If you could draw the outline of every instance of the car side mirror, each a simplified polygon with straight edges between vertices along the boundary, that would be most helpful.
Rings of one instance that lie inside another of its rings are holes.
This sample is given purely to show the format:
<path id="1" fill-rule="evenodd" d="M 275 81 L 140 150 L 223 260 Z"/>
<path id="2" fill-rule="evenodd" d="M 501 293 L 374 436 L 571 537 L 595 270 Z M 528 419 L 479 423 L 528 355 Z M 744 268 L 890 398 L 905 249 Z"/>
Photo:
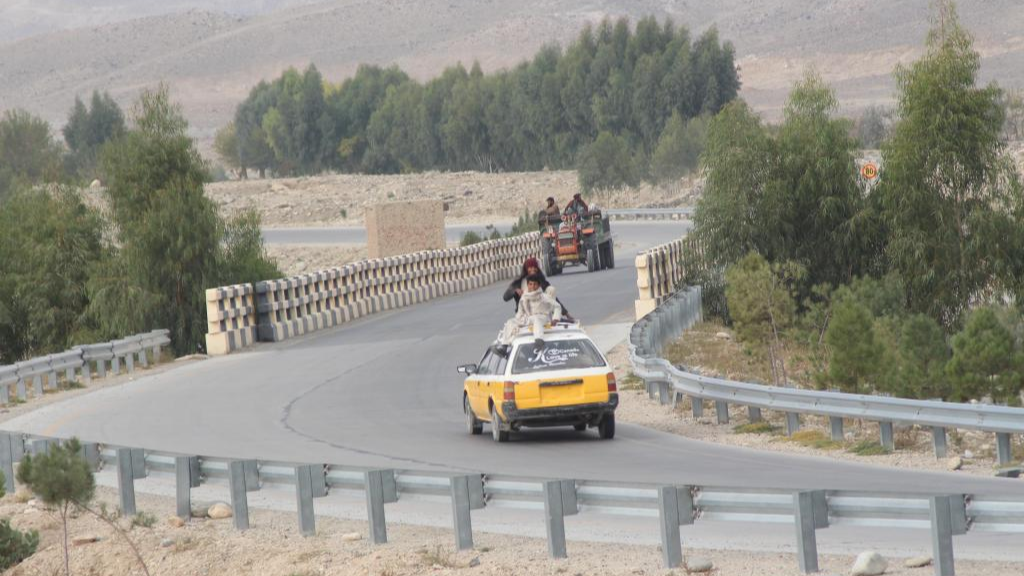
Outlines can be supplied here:
<path id="1" fill-rule="evenodd" d="M 457 371 L 462 374 L 469 375 L 475 374 L 478 368 L 476 364 L 465 364 L 457 367 Z"/>

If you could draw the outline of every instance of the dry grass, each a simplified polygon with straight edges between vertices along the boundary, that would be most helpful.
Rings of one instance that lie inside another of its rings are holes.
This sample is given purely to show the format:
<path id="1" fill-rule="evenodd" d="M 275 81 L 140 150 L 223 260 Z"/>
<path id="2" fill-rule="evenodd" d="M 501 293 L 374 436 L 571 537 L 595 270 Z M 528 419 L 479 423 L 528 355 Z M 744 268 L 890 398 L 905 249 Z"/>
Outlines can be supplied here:
<path id="1" fill-rule="evenodd" d="M 733 432 L 737 434 L 776 434 L 779 432 L 780 428 L 766 421 L 762 421 L 758 422 L 753 422 L 733 427 Z"/>
<path id="2" fill-rule="evenodd" d="M 421 555 L 421 564 L 426 567 L 457 568 L 462 567 L 456 560 L 453 552 L 442 546 L 439 545 L 429 549 L 424 549 L 420 551 Z"/>
<path id="3" fill-rule="evenodd" d="M 824 450 L 836 450 L 842 448 L 843 444 L 833 440 L 823 432 L 818 430 L 800 430 L 787 437 L 786 440 L 799 445 Z"/>

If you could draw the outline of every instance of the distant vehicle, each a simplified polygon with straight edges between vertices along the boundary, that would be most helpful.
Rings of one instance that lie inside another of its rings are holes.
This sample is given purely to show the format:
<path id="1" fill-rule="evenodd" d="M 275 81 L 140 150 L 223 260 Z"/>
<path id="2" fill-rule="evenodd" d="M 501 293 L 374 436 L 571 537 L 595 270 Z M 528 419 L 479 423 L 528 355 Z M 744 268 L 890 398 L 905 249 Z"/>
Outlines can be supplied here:
<path id="1" fill-rule="evenodd" d="M 538 222 L 542 237 L 543 262 L 549 275 L 559 275 L 565 266 L 586 265 L 588 272 L 614 268 L 614 249 L 609 219 L 603 216 L 598 208 L 585 213 L 579 220 L 575 215 L 549 215 L 542 211 L 539 215 Z"/>
<path id="2" fill-rule="evenodd" d="M 605 357 L 577 323 L 560 323 L 544 331 L 543 346 L 539 346 L 530 329 L 524 329 L 504 354 L 492 348 L 486 351 L 479 363 L 458 366 L 458 372 L 465 374 L 463 404 L 468 431 L 475 436 L 481 434 L 485 422 L 490 423 L 493 439 L 497 442 L 508 442 L 511 432 L 526 427 L 546 427 L 569 426 L 581 432 L 590 427 L 596 428 L 601 439 L 613 439 L 615 432 L 615 410 L 619 404 L 615 377 Z"/>

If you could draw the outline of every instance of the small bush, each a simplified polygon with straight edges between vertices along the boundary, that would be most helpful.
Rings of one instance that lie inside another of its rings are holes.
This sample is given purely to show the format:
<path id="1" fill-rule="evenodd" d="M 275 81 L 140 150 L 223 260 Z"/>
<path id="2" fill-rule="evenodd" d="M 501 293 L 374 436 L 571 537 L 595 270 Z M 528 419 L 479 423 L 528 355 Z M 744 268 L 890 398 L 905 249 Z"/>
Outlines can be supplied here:
<path id="1" fill-rule="evenodd" d="M 39 536 L 37 531 L 22 532 L 11 527 L 9 519 L 1 519 L 0 524 L 0 570 L 5 570 L 20 563 L 35 552 L 39 543 Z"/>
<path id="2" fill-rule="evenodd" d="M 840 448 L 841 444 L 833 440 L 820 431 L 816 430 L 802 430 L 794 433 L 788 437 L 788 441 L 804 446 L 824 450 L 834 450 Z"/>
<path id="3" fill-rule="evenodd" d="M 761 421 L 735 426 L 732 431 L 737 434 L 773 434 L 778 432 L 779 428 L 766 421 Z"/>
<path id="4" fill-rule="evenodd" d="M 644 384 L 643 380 L 630 371 L 623 379 L 619 387 L 623 390 L 640 390 L 644 389 Z"/>
<path id="5" fill-rule="evenodd" d="M 479 234 L 471 230 L 464 233 L 459 244 L 463 247 L 472 245 L 478 243 L 482 242 L 484 240 Z"/>
<path id="6" fill-rule="evenodd" d="M 538 227 L 536 219 L 529 209 L 527 207 L 514 225 L 506 237 L 513 237 L 537 231 Z"/>
<path id="7" fill-rule="evenodd" d="M 878 442 L 867 440 L 863 440 L 850 447 L 847 451 L 851 453 L 864 456 L 885 455 L 890 453 L 890 451 Z"/>
<path id="8" fill-rule="evenodd" d="M 429 567 L 438 566 L 445 568 L 456 568 L 460 567 L 455 558 L 452 552 L 439 545 L 429 550 L 422 550 L 422 564 Z"/>
<path id="9" fill-rule="evenodd" d="M 143 511 L 139 511 L 132 519 L 131 524 L 131 528 L 141 527 L 144 528 L 151 528 L 156 524 L 157 520 L 156 516 L 154 514 Z"/>

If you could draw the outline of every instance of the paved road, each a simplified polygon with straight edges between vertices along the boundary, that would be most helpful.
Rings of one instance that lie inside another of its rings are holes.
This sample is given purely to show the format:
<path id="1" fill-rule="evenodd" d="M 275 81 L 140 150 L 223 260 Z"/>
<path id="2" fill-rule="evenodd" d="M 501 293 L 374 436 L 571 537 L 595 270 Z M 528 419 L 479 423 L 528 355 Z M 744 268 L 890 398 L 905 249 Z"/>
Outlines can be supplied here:
<path id="1" fill-rule="evenodd" d="M 339 227 L 337 228 L 267 228 L 262 230 L 264 241 L 269 244 L 363 244 L 367 243 L 366 229 L 362 227 Z M 489 229 L 484 226 L 462 225 L 447 226 L 445 230 L 447 242 L 459 242 L 467 231 L 473 231 L 482 236 L 490 235 L 494 228 L 505 234 L 509 232 L 512 225 L 506 222 L 502 222 Z"/>
<path id="2" fill-rule="evenodd" d="M 636 426 L 621 424 L 615 441 L 600 441 L 593 430 L 583 434 L 559 430 L 528 431 L 513 436 L 513 442 L 498 446 L 486 436 L 470 437 L 465 431 L 460 407 L 461 380 L 454 366 L 476 360 L 512 309 L 499 299 L 500 285 L 365 319 L 344 327 L 239 354 L 196 363 L 54 405 L 8 422 L 3 428 L 55 435 L 76 435 L 90 440 L 187 453 L 357 465 L 459 470 L 538 476 L 688 484 L 877 490 L 904 492 L 935 491 L 1024 495 L 1024 482 L 955 474 L 908 471 L 709 444 Z M 629 321 L 636 288 L 631 256 L 637 247 L 671 239 L 679 233 L 678 224 L 615 223 L 619 235 L 617 269 L 590 274 L 575 269 L 553 280 L 564 302 L 573 314 L 589 325 L 625 326 Z"/>

